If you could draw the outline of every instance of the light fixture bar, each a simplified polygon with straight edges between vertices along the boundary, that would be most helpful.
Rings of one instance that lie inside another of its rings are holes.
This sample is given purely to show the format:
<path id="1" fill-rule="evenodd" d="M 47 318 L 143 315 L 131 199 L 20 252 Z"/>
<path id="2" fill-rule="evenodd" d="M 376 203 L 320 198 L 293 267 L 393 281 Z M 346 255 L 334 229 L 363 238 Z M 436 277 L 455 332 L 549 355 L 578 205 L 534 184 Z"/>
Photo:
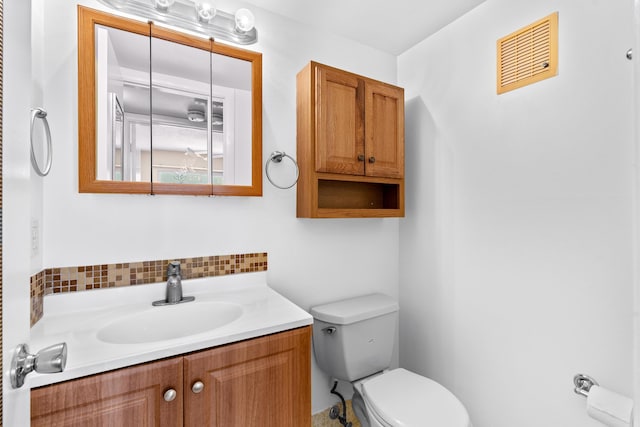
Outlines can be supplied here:
<path id="1" fill-rule="evenodd" d="M 155 7 L 152 0 L 97 0 L 101 3 L 117 10 L 135 15 L 143 18 L 192 31 L 211 37 L 243 45 L 257 43 L 257 31 L 254 27 L 247 31 L 237 29 L 235 15 L 219 10 L 209 23 L 199 20 L 193 2 L 182 0 L 177 0 L 165 9 Z"/>

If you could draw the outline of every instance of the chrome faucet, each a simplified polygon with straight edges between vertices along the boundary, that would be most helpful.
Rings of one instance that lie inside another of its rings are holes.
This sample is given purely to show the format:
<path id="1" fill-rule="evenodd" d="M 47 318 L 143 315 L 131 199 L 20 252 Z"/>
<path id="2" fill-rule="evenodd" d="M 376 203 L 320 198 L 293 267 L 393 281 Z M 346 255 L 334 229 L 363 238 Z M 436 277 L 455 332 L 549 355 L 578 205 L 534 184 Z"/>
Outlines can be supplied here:
<path id="1" fill-rule="evenodd" d="M 167 275 L 166 298 L 165 300 L 154 301 L 151 305 L 155 306 L 170 305 L 193 301 L 196 300 L 194 296 L 183 297 L 181 278 L 181 267 L 179 261 L 172 261 L 167 268 Z"/>

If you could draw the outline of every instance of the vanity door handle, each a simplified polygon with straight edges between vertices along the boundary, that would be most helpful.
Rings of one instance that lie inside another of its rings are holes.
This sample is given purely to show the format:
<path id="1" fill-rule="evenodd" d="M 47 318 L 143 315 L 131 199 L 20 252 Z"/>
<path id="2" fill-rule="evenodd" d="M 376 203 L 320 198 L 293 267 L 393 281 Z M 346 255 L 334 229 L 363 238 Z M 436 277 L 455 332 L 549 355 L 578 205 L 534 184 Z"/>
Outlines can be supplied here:
<path id="1" fill-rule="evenodd" d="M 174 400 L 177 396 L 177 394 L 176 390 L 171 388 L 171 389 L 166 390 L 163 395 L 163 397 L 166 402 L 170 402 Z"/>
<path id="2" fill-rule="evenodd" d="M 375 163 L 376 160 L 374 156 L 370 156 L 372 157 L 369 157 L 368 161 L 370 162 L 368 163 Z"/>
<path id="3" fill-rule="evenodd" d="M 363 161 L 365 160 L 365 156 L 362 154 L 361 154 L 357 156 L 357 160 L 359 161 Z"/>
<path id="4" fill-rule="evenodd" d="M 197 394 L 203 391 L 204 387 L 204 386 L 203 382 L 199 381 L 196 381 L 192 386 L 192 392 L 196 394 Z"/>

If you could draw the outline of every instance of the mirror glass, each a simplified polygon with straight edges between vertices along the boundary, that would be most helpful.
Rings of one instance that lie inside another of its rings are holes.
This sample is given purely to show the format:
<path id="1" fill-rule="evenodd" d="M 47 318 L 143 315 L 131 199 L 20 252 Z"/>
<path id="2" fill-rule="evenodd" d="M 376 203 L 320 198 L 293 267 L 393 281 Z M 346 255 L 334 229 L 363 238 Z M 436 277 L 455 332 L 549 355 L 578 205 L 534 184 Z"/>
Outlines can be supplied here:
<path id="1" fill-rule="evenodd" d="M 259 53 L 242 50 L 144 24 L 82 8 L 79 14 L 79 98 L 80 192 L 124 192 L 185 194 L 261 195 L 261 57 Z M 82 128 L 83 124 L 95 126 L 91 133 Z M 83 34 L 89 24 L 83 21 L 91 22 L 89 34 Z M 94 40 L 89 45 L 84 37 Z M 90 48 L 92 53 L 81 51 Z"/>
<path id="2" fill-rule="evenodd" d="M 101 25 L 95 25 L 95 38 L 96 66 L 95 70 L 96 116 L 96 176 L 97 180 L 118 181 L 143 181 L 150 182 L 150 177 L 143 175 L 141 168 L 142 152 L 150 148 L 150 139 L 147 129 L 147 135 L 137 133 L 134 124 L 136 117 L 144 116 L 148 127 L 150 106 L 149 89 L 150 76 L 149 69 L 150 56 L 149 45 L 149 37 Z"/>
<path id="3" fill-rule="evenodd" d="M 151 172 L 153 182 L 165 184 L 183 184 L 206 185 L 211 184 L 210 163 L 210 138 L 211 132 L 210 97 L 211 89 L 210 60 L 211 52 L 153 37 L 151 41 L 152 63 L 152 88 L 151 92 L 152 106 L 152 146 L 151 159 L 145 163 L 151 166 Z"/>

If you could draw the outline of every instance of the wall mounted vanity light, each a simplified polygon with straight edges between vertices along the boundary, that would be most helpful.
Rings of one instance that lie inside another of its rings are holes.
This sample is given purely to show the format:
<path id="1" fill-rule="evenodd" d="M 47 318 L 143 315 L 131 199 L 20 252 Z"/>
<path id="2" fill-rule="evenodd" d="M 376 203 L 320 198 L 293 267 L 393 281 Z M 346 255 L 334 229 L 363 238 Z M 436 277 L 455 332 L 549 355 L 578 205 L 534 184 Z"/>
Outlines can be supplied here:
<path id="1" fill-rule="evenodd" d="M 172 6 L 175 2 L 175 0 L 154 0 L 155 6 L 158 9 L 165 12 L 169 10 L 167 9 Z"/>
<path id="2" fill-rule="evenodd" d="M 217 12 L 217 9 L 213 1 L 195 1 L 195 7 L 197 14 L 197 19 L 202 23 L 209 23 L 215 16 Z"/>
<path id="3" fill-rule="evenodd" d="M 215 39 L 219 39 L 243 45 L 254 44 L 257 40 L 257 32 L 254 27 L 255 19 L 251 11 L 243 8 L 238 10 L 234 15 L 217 9 L 214 0 L 98 0 L 102 3 L 114 9 L 158 22 L 196 32 Z"/>
<path id="4" fill-rule="evenodd" d="M 243 8 L 237 10 L 235 14 L 235 18 L 236 30 L 240 32 L 245 33 L 250 32 L 254 28 L 255 20 L 254 16 L 250 10 Z"/>

